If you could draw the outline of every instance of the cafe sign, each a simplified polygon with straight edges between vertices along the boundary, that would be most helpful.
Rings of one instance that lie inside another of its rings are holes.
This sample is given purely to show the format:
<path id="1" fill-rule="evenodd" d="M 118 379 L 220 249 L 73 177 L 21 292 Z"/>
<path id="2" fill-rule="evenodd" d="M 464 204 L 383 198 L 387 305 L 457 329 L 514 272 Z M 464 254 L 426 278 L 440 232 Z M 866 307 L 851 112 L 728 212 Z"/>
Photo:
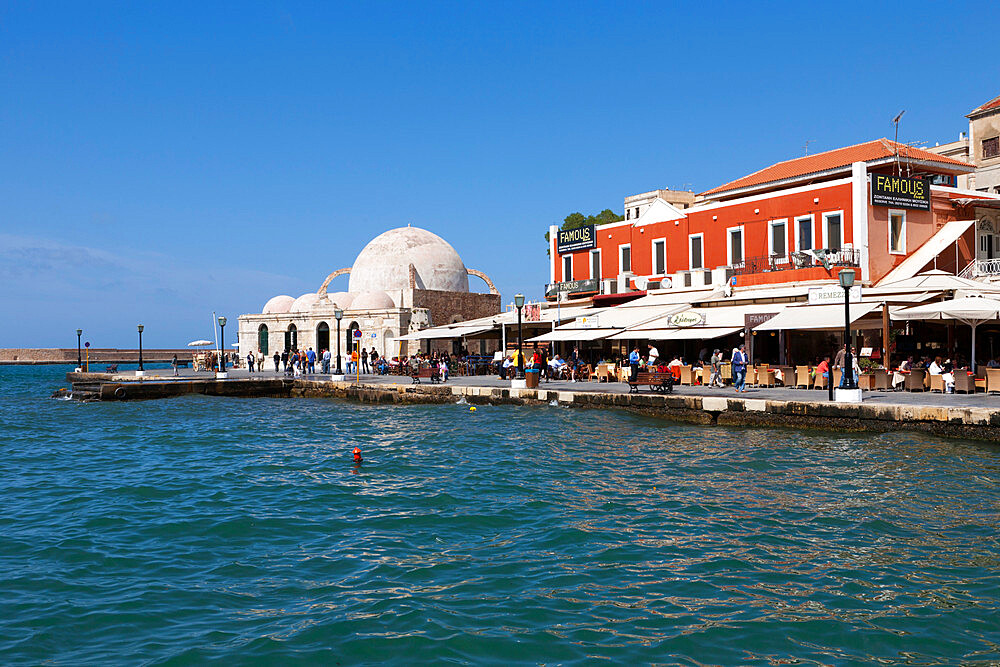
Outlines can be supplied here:
<path id="1" fill-rule="evenodd" d="M 570 294 L 589 293 L 597 292 L 599 289 L 599 281 L 596 279 L 586 279 L 588 280 L 567 281 L 549 284 L 546 289 L 546 297 L 553 297 L 560 293 Z"/>
<path id="2" fill-rule="evenodd" d="M 689 311 L 675 313 L 667 318 L 667 325 L 675 327 L 690 327 L 703 325 L 705 322 L 705 315 L 703 312 Z"/>
<path id="3" fill-rule="evenodd" d="M 872 174 L 871 187 L 871 202 L 873 206 L 895 207 L 930 211 L 930 178 L 910 178 L 876 173 Z"/>
<path id="4" fill-rule="evenodd" d="M 557 254 L 571 253 L 583 250 L 588 250 L 596 247 L 596 240 L 595 225 L 588 226 L 565 230 L 559 230 L 557 240 Z"/>
<path id="5" fill-rule="evenodd" d="M 843 304 L 844 300 L 844 289 L 838 285 L 827 285 L 829 286 L 810 288 L 808 291 L 808 303 L 812 305 L 829 304 Z M 862 297 L 862 290 L 860 285 L 856 285 L 850 288 L 850 293 L 849 298 L 850 302 L 860 302 Z"/>

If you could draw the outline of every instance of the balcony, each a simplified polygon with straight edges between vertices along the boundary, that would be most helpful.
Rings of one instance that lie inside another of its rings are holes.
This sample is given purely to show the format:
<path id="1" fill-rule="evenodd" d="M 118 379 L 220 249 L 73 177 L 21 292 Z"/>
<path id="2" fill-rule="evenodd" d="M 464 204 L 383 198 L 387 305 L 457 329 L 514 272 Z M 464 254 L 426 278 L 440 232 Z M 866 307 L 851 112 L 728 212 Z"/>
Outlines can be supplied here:
<path id="1" fill-rule="evenodd" d="M 1000 259 L 996 258 L 984 260 L 974 260 L 959 274 L 961 278 L 976 279 L 994 279 L 1000 276 Z"/>
<path id="2" fill-rule="evenodd" d="M 860 251 L 856 249 L 818 249 L 810 251 L 801 251 L 793 252 L 788 256 L 781 256 L 775 255 L 745 258 L 743 262 L 732 264 L 727 271 L 728 277 L 744 275 L 756 274 L 814 268 L 822 268 L 828 271 L 835 267 L 860 267 Z"/>

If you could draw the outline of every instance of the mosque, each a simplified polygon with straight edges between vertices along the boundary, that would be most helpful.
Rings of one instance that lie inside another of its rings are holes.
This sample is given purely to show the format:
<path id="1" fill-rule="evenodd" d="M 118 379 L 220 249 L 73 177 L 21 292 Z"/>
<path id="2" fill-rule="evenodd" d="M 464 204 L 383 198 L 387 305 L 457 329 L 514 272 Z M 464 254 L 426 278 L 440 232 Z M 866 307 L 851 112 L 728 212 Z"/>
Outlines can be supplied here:
<path id="1" fill-rule="evenodd" d="M 249 352 L 260 352 L 267 356 L 289 349 L 330 349 L 336 355 L 336 309 L 344 311 L 341 322 L 342 354 L 346 354 L 356 330 L 361 330 L 362 345 L 389 357 L 416 352 L 419 342 L 401 341 L 397 338 L 428 327 L 494 315 L 500 312 L 500 295 L 490 278 L 482 272 L 467 268 L 454 248 L 442 238 L 424 229 L 408 226 L 386 231 L 370 241 L 358 255 L 352 267 L 339 269 L 329 274 L 316 291 L 299 296 L 279 295 L 268 300 L 259 314 L 247 314 L 239 317 L 238 337 L 240 356 L 245 358 Z M 348 291 L 327 292 L 331 282 L 343 274 L 349 274 Z M 489 288 L 489 293 L 470 292 L 469 275 L 482 279 Z"/>

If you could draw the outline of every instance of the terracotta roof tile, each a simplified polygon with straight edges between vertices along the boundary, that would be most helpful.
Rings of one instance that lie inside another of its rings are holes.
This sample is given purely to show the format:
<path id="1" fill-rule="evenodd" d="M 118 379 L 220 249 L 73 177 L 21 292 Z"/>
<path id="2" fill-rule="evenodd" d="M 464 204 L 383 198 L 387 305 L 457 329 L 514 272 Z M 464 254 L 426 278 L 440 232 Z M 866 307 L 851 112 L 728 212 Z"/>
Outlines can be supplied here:
<path id="1" fill-rule="evenodd" d="M 1000 107 L 1000 96 L 998 96 L 993 99 L 970 112 L 970 116 L 983 111 Z"/>
<path id="2" fill-rule="evenodd" d="M 902 144 L 898 144 L 885 138 L 777 163 L 773 165 L 744 177 L 701 193 L 707 195 L 789 179 L 848 166 L 859 161 L 869 162 L 894 156 L 897 149 L 900 156 L 966 167 L 972 166 L 966 162 Z"/>

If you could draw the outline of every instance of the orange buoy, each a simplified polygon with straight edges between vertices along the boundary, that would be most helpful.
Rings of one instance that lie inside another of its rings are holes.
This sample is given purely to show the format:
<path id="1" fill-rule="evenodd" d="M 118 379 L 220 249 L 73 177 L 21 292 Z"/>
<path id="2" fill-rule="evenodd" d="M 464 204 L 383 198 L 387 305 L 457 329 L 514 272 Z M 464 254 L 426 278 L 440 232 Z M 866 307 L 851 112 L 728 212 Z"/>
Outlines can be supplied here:
<path id="1" fill-rule="evenodd" d="M 353 451 L 353 455 L 355 462 L 359 462 L 363 461 L 360 448 L 356 447 Z"/>

